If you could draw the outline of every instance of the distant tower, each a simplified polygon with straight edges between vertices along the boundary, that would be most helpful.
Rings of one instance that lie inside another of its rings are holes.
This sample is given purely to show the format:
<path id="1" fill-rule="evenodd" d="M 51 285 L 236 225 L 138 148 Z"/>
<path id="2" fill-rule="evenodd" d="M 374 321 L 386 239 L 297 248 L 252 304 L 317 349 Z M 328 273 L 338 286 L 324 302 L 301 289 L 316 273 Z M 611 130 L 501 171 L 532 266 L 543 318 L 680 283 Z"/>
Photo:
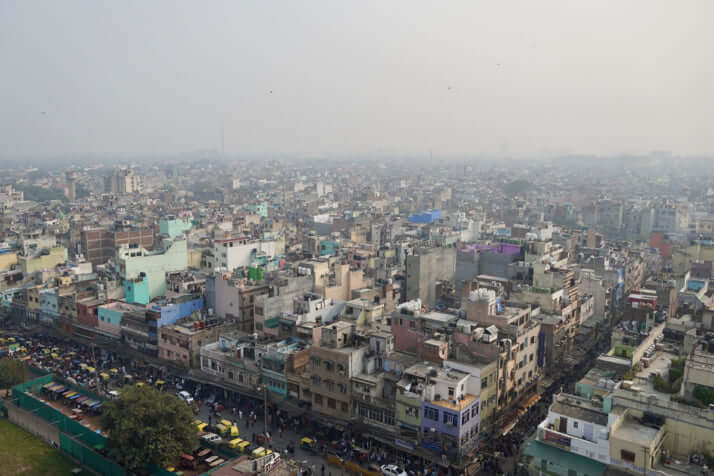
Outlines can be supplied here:
<path id="1" fill-rule="evenodd" d="M 75 201 L 77 197 L 76 194 L 76 187 L 77 177 L 75 171 L 66 171 L 66 194 L 67 198 L 71 201 Z"/>

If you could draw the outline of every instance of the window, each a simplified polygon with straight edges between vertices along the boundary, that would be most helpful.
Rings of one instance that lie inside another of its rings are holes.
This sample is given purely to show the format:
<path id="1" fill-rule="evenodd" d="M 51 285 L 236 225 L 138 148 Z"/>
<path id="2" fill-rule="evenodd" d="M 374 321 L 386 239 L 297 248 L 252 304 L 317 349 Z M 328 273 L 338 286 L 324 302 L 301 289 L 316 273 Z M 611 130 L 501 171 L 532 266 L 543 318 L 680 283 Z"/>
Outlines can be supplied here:
<path id="1" fill-rule="evenodd" d="M 479 404 L 477 403 L 472 407 L 471 414 L 472 417 L 476 417 L 479 413 Z"/>
<path id="2" fill-rule="evenodd" d="M 443 412 L 443 423 L 447 425 L 456 426 L 458 425 L 458 415 L 454 413 L 448 412 Z"/>
<path id="3" fill-rule="evenodd" d="M 452 398 L 454 397 L 454 387 L 449 387 L 448 390 L 449 397 Z"/>
<path id="4" fill-rule="evenodd" d="M 328 398 L 328 408 L 332 409 L 336 409 L 336 403 L 335 399 L 331 398 Z"/>
<path id="5" fill-rule="evenodd" d="M 343 413 L 347 413 L 348 411 L 348 404 L 345 402 L 341 402 L 341 410 Z"/>
<path id="6" fill-rule="evenodd" d="M 439 415 L 439 410 L 431 407 L 425 407 L 424 410 L 424 418 L 429 420 L 438 421 Z"/>
<path id="7" fill-rule="evenodd" d="M 486 377 L 481 379 L 481 388 L 484 389 L 488 386 L 488 377 Z"/>
<path id="8" fill-rule="evenodd" d="M 410 329 L 414 329 L 416 328 L 416 324 L 415 321 L 411 320 L 409 322 L 409 327 Z"/>
<path id="9" fill-rule="evenodd" d="M 531 353 L 529 358 L 529 362 L 530 360 L 532 363 L 534 356 L 534 355 L 535 354 Z"/>
<path id="10" fill-rule="evenodd" d="M 578 427 L 578 421 L 573 421 L 573 426 L 576 430 Z"/>
<path id="11" fill-rule="evenodd" d="M 467 411 L 462 414 L 462 422 L 461 420 L 462 425 L 466 424 L 470 419 L 470 413 L 471 412 Z"/>
<path id="12" fill-rule="evenodd" d="M 316 405 L 320 405 L 321 406 L 323 402 L 322 397 L 323 396 L 319 394 L 315 394 L 314 396 L 315 402 Z"/>
<path id="13" fill-rule="evenodd" d="M 623 461 L 635 463 L 635 453 L 628 451 L 623 449 L 622 451 L 621 449 L 621 458 Z"/>
<path id="14" fill-rule="evenodd" d="M 535 343 L 535 336 L 531 336 L 530 343 L 533 344 Z"/>

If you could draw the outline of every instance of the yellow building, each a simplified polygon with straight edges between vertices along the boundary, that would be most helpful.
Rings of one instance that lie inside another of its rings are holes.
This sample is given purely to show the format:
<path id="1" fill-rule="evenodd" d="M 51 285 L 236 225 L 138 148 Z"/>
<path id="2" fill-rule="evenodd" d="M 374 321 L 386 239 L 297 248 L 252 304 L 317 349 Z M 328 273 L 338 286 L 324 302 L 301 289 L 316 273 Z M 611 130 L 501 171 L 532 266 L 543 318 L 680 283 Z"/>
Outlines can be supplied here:
<path id="1" fill-rule="evenodd" d="M 60 246 L 59 246 L 48 249 L 46 254 L 42 254 L 42 252 L 33 256 L 20 256 L 18 260 L 21 270 L 26 274 L 30 274 L 36 271 L 45 269 L 54 268 L 56 265 L 67 262 L 67 248 Z"/>
<path id="2" fill-rule="evenodd" d="M 0 270 L 9 270 L 13 264 L 14 265 L 18 263 L 17 253 L 13 252 L 7 252 L 9 253 L 0 254 Z"/>

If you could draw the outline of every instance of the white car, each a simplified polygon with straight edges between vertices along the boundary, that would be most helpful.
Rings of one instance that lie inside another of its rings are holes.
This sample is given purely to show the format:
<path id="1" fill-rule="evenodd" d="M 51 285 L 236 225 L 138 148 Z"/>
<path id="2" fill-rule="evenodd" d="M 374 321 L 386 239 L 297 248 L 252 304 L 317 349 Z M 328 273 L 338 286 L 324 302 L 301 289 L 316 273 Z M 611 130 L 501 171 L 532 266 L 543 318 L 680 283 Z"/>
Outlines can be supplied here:
<path id="1" fill-rule="evenodd" d="M 398 466 L 394 464 L 385 464 L 380 467 L 381 471 L 384 476 L 407 476 L 406 472 Z"/>
<path id="2" fill-rule="evenodd" d="M 182 400 L 188 405 L 192 404 L 194 400 L 192 396 L 186 391 L 181 391 L 178 393 L 178 397 Z"/>
<path id="3" fill-rule="evenodd" d="M 218 435 L 214 433 L 208 433 L 201 435 L 201 437 L 200 437 L 203 441 L 215 444 L 219 444 L 223 442 L 223 439 Z"/>

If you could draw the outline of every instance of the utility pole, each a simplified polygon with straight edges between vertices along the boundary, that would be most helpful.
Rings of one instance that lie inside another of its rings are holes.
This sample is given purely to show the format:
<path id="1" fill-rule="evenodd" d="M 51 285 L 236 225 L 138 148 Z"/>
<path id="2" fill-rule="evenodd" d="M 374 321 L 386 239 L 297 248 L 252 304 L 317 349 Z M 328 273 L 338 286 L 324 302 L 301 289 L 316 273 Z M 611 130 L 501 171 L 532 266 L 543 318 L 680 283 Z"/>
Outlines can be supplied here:
<path id="1" fill-rule="evenodd" d="M 264 434 L 267 439 L 268 433 L 268 389 L 266 384 L 264 382 L 263 386 L 264 396 Z"/>

